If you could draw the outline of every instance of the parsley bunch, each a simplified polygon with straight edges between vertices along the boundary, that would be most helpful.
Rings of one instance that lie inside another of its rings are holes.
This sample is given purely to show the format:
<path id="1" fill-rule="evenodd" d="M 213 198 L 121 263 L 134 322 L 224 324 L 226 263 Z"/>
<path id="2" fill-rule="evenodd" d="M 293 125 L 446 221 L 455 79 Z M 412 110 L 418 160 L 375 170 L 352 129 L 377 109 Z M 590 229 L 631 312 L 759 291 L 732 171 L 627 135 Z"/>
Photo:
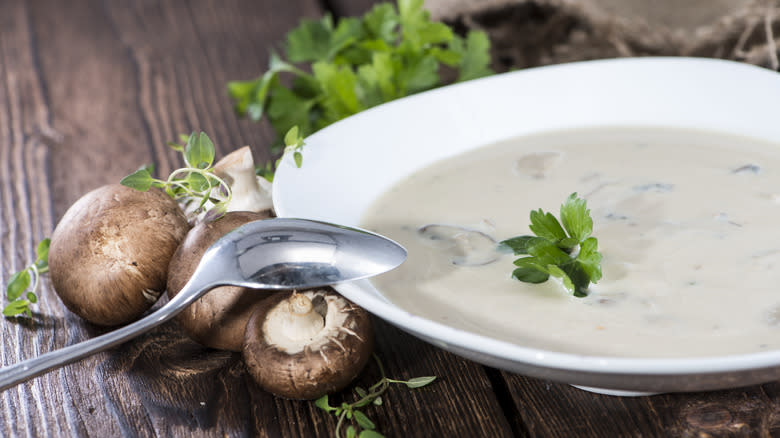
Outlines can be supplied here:
<path id="1" fill-rule="evenodd" d="M 518 267 L 512 272 L 513 277 L 521 281 L 531 283 L 541 283 L 547 281 L 550 276 L 560 279 L 565 287 L 577 297 L 584 297 L 591 282 L 595 283 L 602 278 L 601 265 L 602 256 L 598 250 L 598 240 L 592 236 L 593 222 L 585 200 L 572 193 L 560 208 L 560 223 L 553 214 L 540 209 L 530 212 L 531 223 L 529 227 L 536 236 L 523 235 L 502 241 L 500 245 L 510 249 L 517 255 L 528 255 L 518 259 L 513 263 Z"/>
<path id="2" fill-rule="evenodd" d="M 472 31 L 464 38 L 457 35 L 444 23 L 430 21 L 430 13 L 423 9 L 423 0 L 398 0 L 397 7 L 389 3 L 378 4 L 362 17 L 342 18 L 336 24 L 328 14 L 319 20 L 304 20 L 286 35 L 286 60 L 275 53 L 271 54 L 268 71 L 255 80 L 230 82 L 227 87 L 237 112 L 257 122 L 266 114 L 279 139 L 296 124 L 304 137 L 341 119 L 382 103 L 441 85 L 440 65 L 456 70 L 458 82 L 491 74 L 488 37 L 482 32 Z M 282 74 L 292 75 L 291 87 L 286 85 L 279 79 Z M 278 140 L 271 152 L 280 152 L 282 142 Z"/>

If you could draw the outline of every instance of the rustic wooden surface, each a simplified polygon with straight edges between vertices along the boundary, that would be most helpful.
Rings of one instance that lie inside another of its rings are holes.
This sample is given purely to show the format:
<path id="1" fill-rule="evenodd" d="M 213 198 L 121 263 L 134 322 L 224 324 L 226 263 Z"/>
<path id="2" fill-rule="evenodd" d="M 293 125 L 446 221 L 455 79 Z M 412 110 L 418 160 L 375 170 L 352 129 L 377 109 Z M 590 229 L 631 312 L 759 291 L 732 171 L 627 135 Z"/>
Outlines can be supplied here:
<path id="1" fill-rule="evenodd" d="M 0 285 L 32 258 L 37 242 L 48 235 L 68 206 L 86 191 L 121 178 L 144 163 L 154 162 L 162 175 L 179 165 L 177 156 L 164 145 L 178 133 L 199 129 L 210 133 L 221 155 L 243 144 L 251 144 L 257 159 L 265 159 L 272 134 L 267 126 L 235 118 L 225 91 L 227 80 L 253 78 L 266 67 L 268 52 L 301 17 L 318 17 L 327 10 L 337 16 L 364 12 L 371 0 L 200 1 L 1 0 L 0 5 Z M 0 394 L 0 436 L 285 436 L 332 436 L 336 423 L 311 403 L 277 399 L 258 388 L 248 376 L 239 355 L 206 349 L 189 340 L 171 323 L 122 346 L 42 376 Z M 562 384 L 547 382 L 487 368 L 432 347 L 376 319 L 378 350 L 391 377 L 440 376 L 435 384 L 414 391 L 392 386 L 383 405 L 367 412 L 387 436 L 557 436 L 771 436 L 780 433 L 780 385 L 773 383 L 739 390 L 633 398 L 617 398 L 587 393 Z M 46 281 L 34 324 L 0 320 L 0 364 L 7 365 L 103 333 L 66 311 Z M 377 377 L 377 368 L 370 365 L 359 380 L 367 385 Z"/>

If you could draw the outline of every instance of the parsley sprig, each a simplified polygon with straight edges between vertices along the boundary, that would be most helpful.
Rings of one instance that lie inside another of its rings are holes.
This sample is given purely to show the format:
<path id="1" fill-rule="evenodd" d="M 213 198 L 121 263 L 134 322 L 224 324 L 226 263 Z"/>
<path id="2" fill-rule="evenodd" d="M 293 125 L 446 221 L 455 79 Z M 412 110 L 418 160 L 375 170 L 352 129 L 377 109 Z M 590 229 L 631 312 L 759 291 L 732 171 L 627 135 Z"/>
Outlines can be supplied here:
<path id="1" fill-rule="evenodd" d="M 38 245 L 36 251 L 36 260 L 32 263 L 20 271 L 13 274 L 7 284 L 6 293 L 9 302 L 4 308 L 2 312 L 4 316 L 9 317 L 17 316 L 24 313 L 29 317 L 33 317 L 30 305 L 38 302 L 36 293 L 40 282 L 40 275 L 48 272 L 48 257 L 50 242 L 50 238 L 45 238 Z"/>
<path id="2" fill-rule="evenodd" d="M 455 70 L 457 81 L 463 81 L 491 74 L 488 37 L 483 32 L 471 31 L 464 37 L 457 35 L 444 23 L 431 21 L 429 12 L 423 8 L 423 0 L 398 0 L 397 7 L 390 3 L 377 4 L 363 16 L 342 18 L 335 22 L 329 14 L 318 20 L 304 20 L 286 35 L 285 58 L 275 53 L 271 53 L 268 71 L 255 80 L 230 82 L 227 87 L 237 112 L 257 122 L 266 115 L 280 140 L 272 148 L 273 153 L 281 152 L 281 136 L 296 124 L 304 136 L 346 117 L 382 103 L 442 85 L 441 65 Z M 292 76 L 289 87 L 280 80 L 281 75 Z"/>
<path id="3" fill-rule="evenodd" d="M 147 191 L 152 187 L 162 188 L 175 200 L 188 204 L 192 202 L 198 203 L 190 214 L 197 215 L 207 210 L 208 216 L 219 217 L 225 213 L 232 196 L 230 185 L 213 172 L 213 165 L 215 154 L 214 144 L 203 131 L 199 135 L 193 132 L 190 136 L 181 135 L 182 144 L 172 142 L 168 143 L 170 147 L 182 153 L 185 164 L 183 168 L 174 170 L 166 180 L 157 179 L 152 176 L 154 170 L 152 166 L 146 166 L 120 180 L 120 184 L 142 191 Z"/>
<path id="4" fill-rule="evenodd" d="M 377 432 L 375 424 L 361 409 L 371 405 L 378 406 L 383 404 L 382 396 L 391 384 L 403 384 L 412 389 L 425 386 L 433 382 L 436 378 L 435 376 L 417 377 L 406 381 L 387 378 L 382 364 L 378 357 L 374 355 L 381 377 L 379 381 L 367 389 L 357 386 L 353 389 L 358 399 L 351 403 L 344 402 L 337 406 L 330 406 L 328 395 L 323 396 L 315 401 L 315 405 L 319 408 L 338 417 L 335 436 L 339 438 L 343 436 L 349 438 L 373 438 L 384 437 L 381 433 Z"/>
<path id="5" fill-rule="evenodd" d="M 590 282 L 595 283 L 602 278 L 601 265 L 602 254 L 598 251 L 598 240 L 592 236 L 593 222 L 585 200 L 572 193 L 560 208 L 560 223 L 553 214 L 539 209 L 530 212 L 531 223 L 529 227 L 536 236 L 524 235 L 502 241 L 500 245 L 510 249 L 517 255 L 528 255 L 517 259 L 514 263 L 517 267 L 511 275 L 518 280 L 530 283 L 541 283 L 546 281 L 552 276 L 561 280 L 563 284 L 575 297 L 586 297 Z"/>

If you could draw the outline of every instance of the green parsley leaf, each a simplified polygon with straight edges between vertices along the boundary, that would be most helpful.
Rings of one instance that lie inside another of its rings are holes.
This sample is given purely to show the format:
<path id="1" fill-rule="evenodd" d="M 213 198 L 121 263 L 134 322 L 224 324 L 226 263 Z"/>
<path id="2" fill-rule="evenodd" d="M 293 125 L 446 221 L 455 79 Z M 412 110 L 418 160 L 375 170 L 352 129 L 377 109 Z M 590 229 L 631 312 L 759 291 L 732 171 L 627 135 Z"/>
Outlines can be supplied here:
<path id="1" fill-rule="evenodd" d="M 576 193 L 572 193 L 566 201 L 561 207 L 560 212 L 560 216 L 564 227 L 570 236 L 582 242 L 591 235 L 593 227 L 592 219 L 590 216 L 590 210 L 587 208 L 585 199 L 578 198 Z"/>
<path id="2" fill-rule="evenodd" d="M 515 263 L 519 267 L 512 272 L 512 277 L 520 281 L 536 284 L 542 283 L 548 280 L 550 275 L 545 266 L 542 266 L 536 262 L 535 258 L 531 257 L 516 260 Z"/>
<path id="3" fill-rule="evenodd" d="M 602 277 L 601 265 L 602 257 L 601 252 L 598 252 L 598 240 L 594 237 L 589 237 L 580 244 L 580 250 L 576 260 L 580 264 L 587 274 L 592 282 L 597 283 Z"/>
<path id="4" fill-rule="evenodd" d="M 461 58 L 459 66 L 460 72 L 458 78 L 458 82 L 470 80 L 490 75 L 493 73 L 489 66 L 490 64 L 490 43 L 486 33 L 479 31 L 472 31 L 467 36 L 465 40 L 465 45 L 458 44 L 458 50 L 451 45 L 452 50 L 459 54 Z"/>
<path id="5" fill-rule="evenodd" d="M 517 255 L 529 255 L 515 260 L 514 263 L 517 268 L 512 271 L 512 277 L 520 281 L 531 283 L 544 283 L 551 276 L 559 279 L 565 288 L 576 297 L 583 297 L 587 295 L 590 283 L 597 283 L 602 277 L 601 265 L 602 255 L 598 252 L 598 240 L 592 236 L 593 222 L 585 200 L 572 193 L 561 207 L 561 224 L 555 216 L 540 209 L 531 211 L 529 216 L 531 224 L 529 226 L 536 236 L 517 236 L 500 242 L 499 249 L 510 249 Z"/>
<path id="6" fill-rule="evenodd" d="M 279 153 L 282 145 L 281 137 L 293 126 L 298 126 L 304 137 L 337 121 L 377 105 L 414 93 L 444 85 L 441 64 L 454 68 L 459 82 L 493 73 L 488 66 L 490 60 L 489 41 L 484 33 L 474 31 L 461 38 L 444 23 L 432 21 L 429 12 L 425 10 L 423 0 L 398 0 L 396 4 L 379 3 L 361 17 L 345 17 L 336 21 L 327 15 L 318 20 L 303 20 L 286 35 L 283 57 L 272 52 L 267 70 L 254 80 L 230 81 L 227 86 L 236 113 L 257 122 L 267 116 L 277 137 L 270 148 L 273 153 Z M 270 181 L 275 166 L 260 165 L 260 171 Z"/>
<path id="7" fill-rule="evenodd" d="M 540 265 L 544 266 L 551 265 L 563 265 L 571 260 L 568 254 L 558 247 L 555 242 L 542 237 L 536 237 L 528 241 L 528 253 L 536 259 Z"/>
<path id="8" fill-rule="evenodd" d="M 559 222 L 552 213 L 546 213 L 539 209 L 530 213 L 531 225 L 528 227 L 539 237 L 553 241 L 558 241 L 566 238 L 567 237 L 566 233 Z"/>
<path id="9" fill-rule="evenodd" d="M 396 38 L 396 34 L 395 30 L 399 23 L 399 18 L 392 4 L 388 3 L 382 3 L 377 5 L 364 15 L 363 24 L 370 38 L 378 39 L 383 41 L 388 44 L 392 44 Z"/>

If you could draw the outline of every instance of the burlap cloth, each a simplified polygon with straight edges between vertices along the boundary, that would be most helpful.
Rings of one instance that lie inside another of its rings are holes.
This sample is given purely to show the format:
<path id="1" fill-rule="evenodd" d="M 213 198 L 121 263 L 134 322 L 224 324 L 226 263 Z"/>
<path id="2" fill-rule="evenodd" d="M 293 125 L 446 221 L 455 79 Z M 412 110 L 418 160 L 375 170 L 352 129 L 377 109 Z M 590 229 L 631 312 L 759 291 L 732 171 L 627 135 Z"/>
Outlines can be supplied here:
<path id="1" fill-rule="evenodd" d="M 435 18 L 454 24 L 459 30 L 478 29 L 486 31 L 491 38 L 496 69 L 502 71 L 510 69 L 589 59 L 635 56 L 693 56 L 722 58 L 742 61 L 778 70 L 778 47 L 780 43 L 780 0 L 426 0 L 426 6 Z"/>

